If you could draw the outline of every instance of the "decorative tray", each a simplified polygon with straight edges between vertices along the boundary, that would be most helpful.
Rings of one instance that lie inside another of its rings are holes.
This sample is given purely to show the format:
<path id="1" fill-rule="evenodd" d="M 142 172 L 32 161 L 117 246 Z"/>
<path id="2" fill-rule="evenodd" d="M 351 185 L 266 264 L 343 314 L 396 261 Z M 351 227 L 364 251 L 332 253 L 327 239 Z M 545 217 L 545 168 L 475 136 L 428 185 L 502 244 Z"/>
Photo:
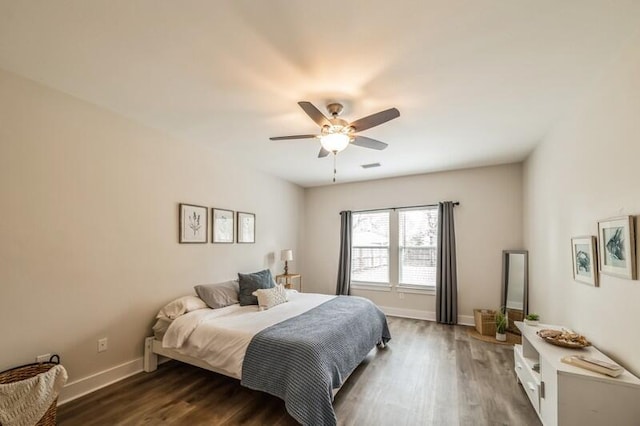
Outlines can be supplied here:
<path id="1" fill-rule="evenodd" d="M 568 330 L 564 330 L 544 329 L 538 331 L 537 334 L 544 340 L 549 343 L 559 346 L 568 348 L 579 349 L 587 347 L 591 345 L 589 341 L 583 336 Z"/>

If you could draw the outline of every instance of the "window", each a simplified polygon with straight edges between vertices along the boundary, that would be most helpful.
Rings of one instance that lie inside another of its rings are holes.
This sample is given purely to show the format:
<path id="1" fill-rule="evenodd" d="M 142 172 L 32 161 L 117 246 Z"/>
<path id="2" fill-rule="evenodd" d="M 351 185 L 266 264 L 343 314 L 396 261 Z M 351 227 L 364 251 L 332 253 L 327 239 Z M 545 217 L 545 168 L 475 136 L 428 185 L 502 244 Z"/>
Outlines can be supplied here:
<path id="1" fill-rule="evenodd" d="M 372 289 L 389 291 L 393 286 L 403 288 L 408 292 L 434 291 L 436 276 L 438 220 L 438 211 L 436 206 L 366 212 L 354 212 L 352 218 L 352 255 L 351 278 L 356 287 L 366 288 L 372 286 Z"/>
<path id="2" fill-rule="evenodd" d="M 399 285 L 435 286 L 436 274 L 437 248 L 438 210 L 434 207 L 420 209 L 402 210 L 398 211 L 399 219 L 399 239 L 398 243 L 399 263 Z"/>
<path id="3" fill-rule="evenodd" d="M 389 283 L 389 210 L 380 212 L 373 212 L 353 213 L 352 218 L 352 260 L 351 275 L 352 281 L 375 283 Z"/>

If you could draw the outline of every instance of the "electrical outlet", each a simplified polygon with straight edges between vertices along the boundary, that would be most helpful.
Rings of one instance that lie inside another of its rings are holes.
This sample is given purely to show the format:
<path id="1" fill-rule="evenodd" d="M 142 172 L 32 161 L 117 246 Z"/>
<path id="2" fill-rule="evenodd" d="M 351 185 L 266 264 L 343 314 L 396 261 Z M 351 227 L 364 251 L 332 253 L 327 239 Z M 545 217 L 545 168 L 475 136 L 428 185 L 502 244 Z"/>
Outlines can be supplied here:
<path id="1" fill-rule="evenodd" d="M 399 292 L 398 295 L 400 299 L 404 299 L 405 297 L 405 293 L 403 292 Z"/>
<path id="2" fill-rule="evenodd" d="M 98 340 L 98 352 L 103 352 L 107 350 L 108 348 L 108 339 L 105 337 Z"/>
<path id="3" fill-rule="evenodd" d="M 36 362 L 38 363 L 42 363 L 47 362 L 50 360 L 51 356 L 50 352 L 46 354 L 38 355 L 36 358 Z"/>

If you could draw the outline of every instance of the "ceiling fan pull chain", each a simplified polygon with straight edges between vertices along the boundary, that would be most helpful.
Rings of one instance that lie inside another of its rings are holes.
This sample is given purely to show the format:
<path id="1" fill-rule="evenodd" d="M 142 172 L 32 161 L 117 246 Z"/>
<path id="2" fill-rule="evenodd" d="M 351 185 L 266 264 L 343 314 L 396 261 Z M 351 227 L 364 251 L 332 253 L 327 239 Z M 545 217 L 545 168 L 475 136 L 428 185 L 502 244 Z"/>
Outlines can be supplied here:
<path id="1" fill-rule="evenodd" d="M 334 150 L 333 163 L 333 183 L 337 182 L 336 181 L 336 153 Z"/>

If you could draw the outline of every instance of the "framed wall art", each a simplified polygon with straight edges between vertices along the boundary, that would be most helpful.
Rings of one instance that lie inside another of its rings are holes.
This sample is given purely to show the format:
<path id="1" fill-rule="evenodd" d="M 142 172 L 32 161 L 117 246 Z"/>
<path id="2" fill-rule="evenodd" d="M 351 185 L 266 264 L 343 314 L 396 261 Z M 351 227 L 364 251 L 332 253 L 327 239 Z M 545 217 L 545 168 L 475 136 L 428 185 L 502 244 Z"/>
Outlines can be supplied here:
<path id="1" fill-rule="evenodd" d="M 598 279 L 596 243 L 596 237 L 592 236 L 587 236 L 583 237 L 575 237 L 571 239 L 572 247 L 573 271 L 573 280 L 594 286 L 598 286 Z"/>
<path id="2" fill-rule="evenodd" d="M 234 243 L 234 212 L 231 210 L 212 208 L 212 243 Z"/>
<path id="3" fill-rule="evenodd" d="M 604 274 L 630 279 L 636 279 L 636 264 L 634 219 L 631 215 L 623 217 L 604 220 L 598 222 L 599 256 L 600 271 Z"/>
<path id="4" fill-rule="evenodd" d="M 179 208 L 179 243 L 207 243 L 208 233 L 208 208 L 200 206 L 180 203 Z"/>
<path id="5" fill-rule="evenodd" d="M 255 243 L 255 214 L 243 212 L 237 212 L 237 243 Z"/>

